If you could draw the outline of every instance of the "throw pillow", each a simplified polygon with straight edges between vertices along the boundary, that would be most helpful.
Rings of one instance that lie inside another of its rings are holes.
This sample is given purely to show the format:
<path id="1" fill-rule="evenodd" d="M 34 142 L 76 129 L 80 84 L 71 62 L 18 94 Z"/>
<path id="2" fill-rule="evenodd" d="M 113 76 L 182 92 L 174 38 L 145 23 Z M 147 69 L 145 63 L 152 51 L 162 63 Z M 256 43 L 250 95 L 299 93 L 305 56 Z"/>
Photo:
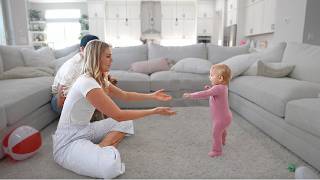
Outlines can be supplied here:
<path id="1" fill-rule="evenodd" d="M 249 68 L 252 64 L 258 60 L 258 57 L 252 54 L 242 54 L 244 55 L 240 55 L 232 57 L 218 64 L 225 64 L 230 68 L 231 72 L 231 77 L 234 78 L 240 75 Z"/>
<path id="2" fill-rule="evenodd" d="M 145 61 L 141 61 L 135 62 L 132 64 L 131 63 L 131 68 L 128 70 L 135 72 L 146 74 L 151 74 L 155 72 L 162 71 L 166 71 L 170 69 L 170 67 L 167 59 L 165 58 L 157 58 L 159 59 L 154 59 Z"/>
<path id="3" fill-rule="evenodd" d="M 259 76 L 263 76 L 270 77 L 279 78 L 288 76 L 291 73 L 295 66 L 293 65 L 288 64 L 284 63 L 266 63 L 259 61 L 257 63 L 257 72 Z"/>
<path id="4" fill-rule="evenodd" d="M 53 76 L 54 71 L 51 68 L 47 67 L 16 67 L 9 70 L 4 72 L 5 73 L 0 74 L 0 79 L 14 79 L 29 78 L 45 76 Z"/>
<path id="5" fill-rule="evenodd" d="M 250 68 L 242 75 L 255 76 L 262 76 L 278 78 L 287 76 L 291 73 L 295 66 L 285 63 L 265 63 L 261 61 L 257 61 L 257 62 L 250 66 Z"/>
<path id="6" fill-rule="evenodd" d="M 50 63 L 55 59 L 54 55 L 52 51 L 49 47 L 44 47 L 42 48 L 37 50 L 25 49 L 25 48 L 20 50 L 23 56 L 24 61 L 26 66 L 37 67 L 49 67 Z"/>
<path id="7" fill-rule="evenodd" d="M 191 73 L 204 74 L 208 74 L 212 65 L 213 64 L 209 61 L 204 59 L 196 58 L 186 58 L 177 62 L 171 69 L 172 71 L 181 72 Z"/>

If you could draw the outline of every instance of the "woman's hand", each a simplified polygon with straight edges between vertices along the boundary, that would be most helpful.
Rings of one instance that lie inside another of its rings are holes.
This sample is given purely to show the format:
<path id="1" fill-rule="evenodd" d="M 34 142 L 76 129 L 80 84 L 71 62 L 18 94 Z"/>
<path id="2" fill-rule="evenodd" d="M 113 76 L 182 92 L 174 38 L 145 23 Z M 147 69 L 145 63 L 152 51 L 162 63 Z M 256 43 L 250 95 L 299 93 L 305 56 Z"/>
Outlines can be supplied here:
<path id="1" fill-rule="evenodd" d="M 154 114 L 165 115 L 169 116 L 170 115 L 174 115 L 177 113 L 174 111 L 170 109 L 172 108 L 166 107 L 157 107 L 152 110 L 154 110 Z"/>
<path id="2" fill-rule="evenodd" d="M 171 96 L 166 94 L 166 93 L 163 92 L 166 90 L 162 89 L 160 90 L 159 90 L 153 93 L 151 93 L 151 97 L 156 100 L 163 101 L 168 101 L 172 99 L 172 98 Z"/>
<path id="3" fill-rule="evenodd" d="M 190 93 L 184 93 L 183 96 L 184 99 L 187 99 L 191 98 Z"/>
<path id="4" fill-rule="evenodd" d="M 211 88 L 211 86 L 207 85 L 205 85 L 204 88 L 206 90 Z"/>

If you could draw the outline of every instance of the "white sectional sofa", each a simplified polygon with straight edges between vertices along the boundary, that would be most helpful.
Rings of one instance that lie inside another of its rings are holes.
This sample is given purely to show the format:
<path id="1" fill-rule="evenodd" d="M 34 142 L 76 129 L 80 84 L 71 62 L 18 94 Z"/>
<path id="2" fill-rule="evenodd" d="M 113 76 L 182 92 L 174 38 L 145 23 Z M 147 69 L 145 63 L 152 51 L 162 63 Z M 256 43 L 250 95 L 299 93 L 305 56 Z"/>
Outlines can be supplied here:
<path id="1" fill-rule="evenodd" d="M 274 78 L 259 76 L 240 76 L 233 79 L 230 84 L 229 91 L 230 107 L 263 131 L 316 168 L 320 171 L 320 100 L 319 96 L 320 92 L 320 46 L 315 46 L 297 43 L 288 43 L 283 53 L 282 62 L 295 65 L 295 67 L 288 77 L 280 78 Z"/>

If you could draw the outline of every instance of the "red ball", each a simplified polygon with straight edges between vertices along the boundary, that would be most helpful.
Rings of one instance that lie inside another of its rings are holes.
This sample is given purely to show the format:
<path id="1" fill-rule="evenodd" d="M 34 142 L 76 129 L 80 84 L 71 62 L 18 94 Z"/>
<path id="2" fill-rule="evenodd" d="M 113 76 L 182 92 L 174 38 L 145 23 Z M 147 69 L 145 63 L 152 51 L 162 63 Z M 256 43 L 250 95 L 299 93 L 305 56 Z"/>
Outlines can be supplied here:
<path id="1" fill-rule="evenodd" d="M 42 143 L 41 136 L 40 132 L 37 130 L 29 126 L 21 126 L 8 133 L 3 140 L 3 149 L 5 154 L 11 158 L 15 160 L 23 160 L 28 158 L 35 154 L 40 148 Z"/>

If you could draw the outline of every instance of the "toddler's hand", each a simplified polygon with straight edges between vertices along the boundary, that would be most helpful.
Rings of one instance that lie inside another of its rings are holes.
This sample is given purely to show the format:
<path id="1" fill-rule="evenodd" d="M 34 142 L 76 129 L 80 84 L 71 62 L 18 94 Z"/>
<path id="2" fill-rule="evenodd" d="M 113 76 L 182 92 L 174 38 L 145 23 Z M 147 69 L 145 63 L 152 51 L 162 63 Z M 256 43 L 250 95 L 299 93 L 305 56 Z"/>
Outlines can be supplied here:
<path id="1" fill-rule="evenodd" d="M 188 99 L 191 97 L 190 94 L 191 93 L 184 93 L 183 96 L 183 98 Z"/>
<path id="2" fill-rule="evenodd" d="M 211 88 L 211 86 L 207 85 L 205 85 L 204 88 L 206 90 Z"/>

